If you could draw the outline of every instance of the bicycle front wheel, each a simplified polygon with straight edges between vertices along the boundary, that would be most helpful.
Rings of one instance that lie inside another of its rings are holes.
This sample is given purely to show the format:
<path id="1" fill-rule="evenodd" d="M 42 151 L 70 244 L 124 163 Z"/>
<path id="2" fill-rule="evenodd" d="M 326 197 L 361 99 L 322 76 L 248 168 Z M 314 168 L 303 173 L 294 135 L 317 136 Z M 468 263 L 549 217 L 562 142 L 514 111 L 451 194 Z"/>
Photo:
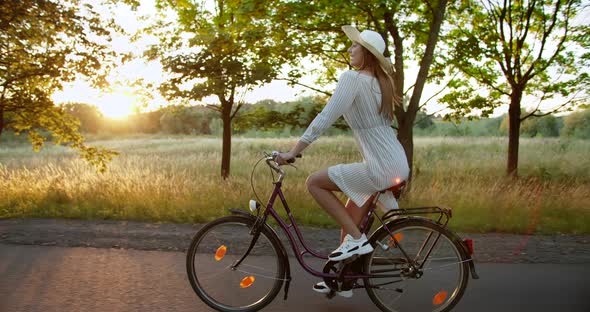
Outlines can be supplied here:
<path id="1" fill-rule="evenodd" d="M 374 303 L 383 311 L 389 312 L 400 311 L 450 311 L 460 299 L 463 294 L 468 282 L 468 263 L 460 242 L 450 231 L 430 221 L 419 219 L 409 219 L 389 226 L 389 232 L 384 228 L 379 229 L 373 236 L 372 241 L 375 251 L 366 258 L 365 267 L 365 273 L 379 275 L 365 280 L 366 291 Z"/>
<path id="2" fill-rule="evenodd" d="M 253 238 L 251 231 L 254 224 L 254 219 L 243 216 L 228 216 L 213 221 L 204 226 L 194 237 L 187 254 L 187 272 L 191 285 L 198 296 L 209 306 L 219 311 L 231 312 L 236 311 L 257 311 L 271 302 L 280 290 L 285 274 L 285 266 L 283 262 L 280 242 L 276 236 L 263 227 L 257 240 L 247 256 L 241 263 L 237 264 L 250 247 Z"/>

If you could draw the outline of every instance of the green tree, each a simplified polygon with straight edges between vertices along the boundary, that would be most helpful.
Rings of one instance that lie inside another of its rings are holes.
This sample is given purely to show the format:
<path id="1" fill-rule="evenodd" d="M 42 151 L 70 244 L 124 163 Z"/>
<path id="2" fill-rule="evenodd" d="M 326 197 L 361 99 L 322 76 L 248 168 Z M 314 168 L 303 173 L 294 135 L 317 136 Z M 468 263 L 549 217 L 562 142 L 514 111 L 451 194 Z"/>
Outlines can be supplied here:
<path id="1" fill-rule="evenodd" d="M 79 128 L 82 133 L 97 133 L 101 129 L 103 121 L 103 115 L 96 106 L 88 104 L 82 103 L 67 103 L 62 105 L 65 112 L 75 117 L 79 120 L 80 124 L 80 128 Z"/>
<path id="2" fill-rule="evenodd" d="M 230 0 L 219 0 L 212 2 L 179 0 L 157 1 L 158 7 L 164 10 L 171 9 L 177 13 L 176 23 L 165 25 L 161 22 L 147 30 L 159 34 L 160 43 L 145 53 L 152 59 L 160 58 L 164 68 L 175 76 L 161 85 L 160 91 L 167 99 L 180 99 L 186 102 L 197 102 L 208 96 L 215 96 L 220 104 L 208 106 L 220 113 L 223 126 L 221 176 L 226 179 L 230 173 L 231 135 L 231 123 L 242 105 L 241 100 L 242 96 L 253 87 L 269 82 L 276 78 L 282 65 L 292 60 L 288 49 L 282 40 L 283 32 L 277 31 L 272 23 L 268 23 L 267 14 L 272 8 L 272 2 L 257 0 L 244 1 Z"/>
<path id="3" fill-rule="evenodd" d="M 173 134 L 212 134 L 209 126 L 211 117 L 211 116 L 197 106 L 175 106 L 173 107 L 168 107 L 162 110 L 162 114 L 160 121 L 161 128 L 163 132 Z"/>
<path id="4" fill-rule="evenodd" d="M 427 81 L 440 81 L 442 71 L 445 67 L 434 53 L 447 9 L 454 11 L 459 10 L 460 3 L 449 5 L 447 0 L 423 1 L 362 0 L 356 1 L 308 0 L 305 1 L 283 1 L 280 10 L 276 11 L 275 22 L 294 37 L 290 42 L 296 46 L 292 51 L 302 58 L 310 57 L 324 67 L 323 75 L 317 80 L 319 85 L 335 81 L 337 77 L 337 70 L 349 66 L 346 50 L 350 45 L 349 40 L 342 34 L 341 26 L 347 24 L 355 24 L 361 29 L 372 29 L 382 34 L 387 46 L 392 46 L 393 52 L 386 48 L 385 55 L 391 56 L 395 69 L 394 79 L 396 87 L 396 97 L 408 99 L 403 107 L 396 108 L 395 117 L 397 122 L 398 138 L 404 148 L 411 168 L 413 160 L 413 132 L 416 116 L 428 101 L 420 100 Z M 413 61 L 419 68 L 417 76 L 410 88 L 405 87 L 406 69 Z M 316 86 L 307 86 L 299 83 L 299 79 L 307 69 L 293 69 L 287 79 L 292 83 L 302 85 L 329 95 L 329 93 L 321 90 Z"/>
<path id="5" fill-rule="evenodd" d="M 525 120 L 522 124 L 521 133 L 531 137 L 555 137 L 559 136 L 559 126 L 558 119 L 553 115 L 547 115 L 542 117 L 536 118 L 530 118 Z"/>
<path id="6" fill-rule="evenodd" d="M 286 115 L 281 113 L 278 111 L 269 109 L 262 106 L 257 105 L 249 110 L 241 113 L 234 124 L 235 129 L 241 131 L 251 129 L 255 129 L 263 131 L 272 131 L 270 130 L 284 129 L 285 125 L 296 119 L 294 118 L 289 119 Z"/>
<path id="7" fill-rule="evenodd" d="M 419 128 L 420 129 L 426 129 L 434 127 L 434 124 L 433 117 L 422 110 L 417 113 L 415 127 Z"/>
<path id="8" fill-rule="evenodd" d="M 160 122 L 162 116 L 162 112 L 158 110 L 148 112 L 132 114 L 126 120 L 122 121 L 127 124 L 130 133 L 149 133 L 153 134 L 161 131 L 161 127 Z"/>
<path id="9" fill-rule="evenodd" d="M 557 118 L 553 115 L 549 115 L 536 118 L 531 118 L 527 119 L 521 123 L 520 132 L 520 136 L 533 137 L 555 137 L 559 136 L 560 128 L 560 124 Z M 504 135 L 509 133 L 509 122 L 510 120 L 507 114 L 503 119 L 500 126 L 500 130 Z M 524 112 L 520 115 L 525 115 L 530 113 Z"/>
<path id="10" fill-rule="evenodd" d="M 564 125 L 561 131 L 561 135 L 568 137 L 571 137 L 583 139 L 590 139 L 590 109 L 588 108 L 582 110 L 576 111 L 564 117 Z"/>
<path id="11" fill-rule="evenodd" d="M 509 102 L 508 123 L 509 139 L 506 171 L 508 175 L 517 176 L 519 140 L 521 123 L 531 117 L 547 115 L 557 111 L 574 107 L 589 89 L 590 80 L 588 71 L 590 56 L 588 52 L 590 27 L 575 21 L 579 14 L 584 7 L 580 0 L 506 0 L 502 1 L 482 0 L 465 8 L 465 14 L 454 20 L 454 29 L 449 36 L 449 44 L 452 48 L 448 54 L 453 65 L 451 69 L 458 69 L 465 78 L 454 80 L 450 84 L 456 89 L 443 97 L 442 102 L 448 104 L 459 116 L 478 111 L 483 115 L 488 115 L 507 98 Z M 552 110 L 540 111 L 541 102 L 559 96 L 564 100 Z M 522 102 L 526 97 L 540 99 L 537 106 L 528 113 L 522 114 Z M 483 86 L 487 90 L 487 94 L 483 94 L 479 86 Z"/>
<path id="12" fill-rule="evenodd" d="M 100 147 L 88 147 L 79 132 L 79 122 L 62 107 L 55 105 L 50 97 L 53 92 L 62 88 L 63 83 L 72 81 L 80 76 L 88 77 L 96 86 L 105 86 L 103 71 L 115 56 L 105 45 L 97 42 L 109 40 L 111 32 L 89 4 L 82 5 L 78 0 L 53 1 L 47 0 L 25 0 L 21 1 L 0 1 L 0 133 L 8 128 L 16 133 L 26 133 L 36 152 L 43 146 L 46 139 L 40 134 L 41 130 L 50 132 L 55 144 L 64 144 L 78 150 L 82 156 L 103 171 L 107 163 L 116 153 Z"/>

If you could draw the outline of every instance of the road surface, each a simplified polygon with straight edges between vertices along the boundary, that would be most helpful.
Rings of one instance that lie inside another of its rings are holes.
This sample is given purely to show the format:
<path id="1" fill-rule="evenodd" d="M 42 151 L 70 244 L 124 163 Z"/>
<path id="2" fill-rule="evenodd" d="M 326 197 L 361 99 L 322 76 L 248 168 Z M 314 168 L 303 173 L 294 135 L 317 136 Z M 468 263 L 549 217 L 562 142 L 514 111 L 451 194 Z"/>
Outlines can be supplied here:
<path id="1" fill-rule="evenodd" d="M 185 254 L 176 252 L 149 251 L 95 248 L 75 248 L 0 244 L 0 312 L 38 311 L 49 312 L 87 311 L 187 311 L 198 312 L 211 311 L 193 292 L 187 280 L 185 270 Z M 481 280 L 471 280 L 465 295 L 454 311 L 535 311 L 590 312 L 590 264 L 508 264 L 478 263 L 477 268 Z M 318 279 L 307 274 L 300 268 L 295 259 L 291 259 L 293 280 L 287 301 L 282 300 L 283 291 L 264 311 L 302 311 L 311 312 L 334 311 L 344 312 L 353 311 L 378 311 L 364 291 L 356 291 L 352 299 L 337 297 L 331 300 L 315 293 L 310 288 Z"/>

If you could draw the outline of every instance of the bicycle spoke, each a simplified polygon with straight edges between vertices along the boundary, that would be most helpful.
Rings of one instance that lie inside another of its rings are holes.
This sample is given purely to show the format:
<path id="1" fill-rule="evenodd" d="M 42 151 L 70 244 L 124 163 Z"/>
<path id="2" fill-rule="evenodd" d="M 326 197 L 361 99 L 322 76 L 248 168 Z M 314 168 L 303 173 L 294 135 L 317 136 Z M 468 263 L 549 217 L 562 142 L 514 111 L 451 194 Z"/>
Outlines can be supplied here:
<path id="1" fill-rule="evenodd" d="M 431 267 L 421 269 L 423 270 L 434 270 L 436 269 L 448 267 L 462 265 L 460 264 L 466 263 L 472 260 L 463 260 L 465 261 L 461 261 L 448 264 L 435 267 Z"/>
<path id="2" fill-rule="evenodd" d="M 379 245 L 390 245 L 388 249 L 376 248 L 367 263 L 366 273 L 378 276 L 373 276 L 365 280 L 367 291 L 372 300 L 384 311 L 446 311 L 459 299 L 466 284 L 467 271 L 458 246 L 433 224 L 416 220 L 399 226 L 390 232 L 382 230 Z M 398 273 L 402 276 L 398 278 L 387 276 L 393 272 Z M 395 243 L 389 243 L 393 240 L 390 233 L 395 237 Z"/>
<path id="3" fill-rule="evenodd" d="M 273 280 L 279 280 L 283 281 L 287 280 L 283 278 L 278 278 L 273 276 L 269 276 L 260 274 L 238 269 L 237 271 L 247 274 L 254 275 L 252 276 L 260 277 Z"/>
<path id="4" fill-rule="evenodd" d="M 264 271 L 271 272 L 271 270 L 268 270 L 268 269 L 257 266 L 246 264 L 243 263 L 239 266 L 244 266 L 256 269 L 261 269 L 259 270 Z"/>
<path id="5" fill-rule="evenodd" d="M 254 245 L 251 244 L 253 236 L 249 235 L 253 220 L 240 216 L 231 216 L 218 219 L 207 225 L 196 234 L 187 255 L 187 267 L 191 284 L 197 295 L 207 304 L 217 310 L 228 311 L 251 311 L 260 309 L 270 302 L 279 292 L 284 279 L 285 269 L 281 260 L 280 243 L 276 237 L 263 230 Z M 248 251 L 248 254 L 237 267 L 235 265 Z"/>
<path id="6" fill-rule="evenodd" d="M 210 274 L 206 275 L 203 276 L 203 274 L 199 275 L 199 280 L 206 281 L 211 281 L 212 278 L 216 278 L 223 274 L 225 274 L 224 270 L 222 270 L 218 272 L 211 272 Z M 224 269 L 231 270 L 230 266 L 228 266 Z"/>

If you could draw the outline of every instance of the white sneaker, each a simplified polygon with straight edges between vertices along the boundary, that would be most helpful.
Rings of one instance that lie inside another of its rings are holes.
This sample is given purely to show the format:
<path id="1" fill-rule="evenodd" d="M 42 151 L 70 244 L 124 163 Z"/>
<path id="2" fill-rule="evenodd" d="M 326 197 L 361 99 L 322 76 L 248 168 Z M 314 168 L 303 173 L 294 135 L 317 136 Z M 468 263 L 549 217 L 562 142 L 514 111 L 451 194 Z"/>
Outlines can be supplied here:
<path id="1" fill-rule="evenodd" d="M 313 290 L 319 293 L 328 294 L 331 290 L 326 284 L 324 281 L 317 283 L 313 286 Z M 348 298 L 352 297 L 353 293 L 352 290 L 345 290 L 341 291 L 335 291 L 336 294 L 343 297 Z"/>
<path id="2" fill-rule="evenodd" d="M 353 239 L 351 235 L 347 234 L 344 239 L 341 245 L 329 255 L 329 260 L 334 261 L 339 261 L 344 260 L 354 255 L 363 255 L 372 252 L 373 248 L 370 244 L 365 234 L 362 234 L 361 238 L 357 240 Z"/>

